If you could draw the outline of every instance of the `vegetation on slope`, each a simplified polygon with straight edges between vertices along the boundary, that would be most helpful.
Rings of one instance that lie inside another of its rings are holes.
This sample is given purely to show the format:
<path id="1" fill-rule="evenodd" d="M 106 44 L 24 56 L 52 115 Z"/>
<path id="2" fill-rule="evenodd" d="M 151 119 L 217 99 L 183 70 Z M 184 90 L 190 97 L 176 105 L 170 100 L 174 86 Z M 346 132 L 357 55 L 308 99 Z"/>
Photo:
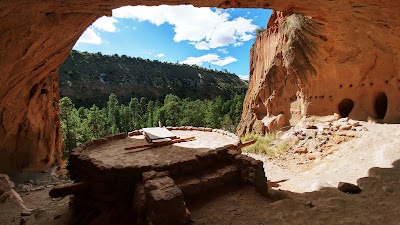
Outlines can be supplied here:
<path id="1" fill-rule="evenodd" d="M 196 99 L 213 99 L 220 95 L 224 100 L 230 98 L 237 94 L 245 94 L 247 87 L 247 83 L 234 74 L 224 71 L 220 71 L 202 68 L 195 65 L 178 64 L 147 60 L 133 57 L 113 55 L 103 55 L 100 53 L 94 53 L 80 52 L 73 50 L 59 71 L 60 96 L 69 96 L 77 106 L 91 107 L 94 104 L 101 107 L 105 106 L 109 95 L 115 93 L 121 103 L 128 104 L 132 97 L 140 98 L 145 97 L 152 100 L 161 100 L 168 94 L 173 94 L 183 99 L 187 98 Z"/>

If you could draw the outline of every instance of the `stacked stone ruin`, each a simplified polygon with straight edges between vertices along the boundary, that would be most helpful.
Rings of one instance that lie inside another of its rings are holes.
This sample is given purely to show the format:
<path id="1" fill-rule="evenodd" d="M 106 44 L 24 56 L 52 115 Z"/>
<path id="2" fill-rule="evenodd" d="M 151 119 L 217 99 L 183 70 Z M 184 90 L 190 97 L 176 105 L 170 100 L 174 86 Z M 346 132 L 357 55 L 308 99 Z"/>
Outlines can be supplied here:
<path id="1" fill-rule="evenodd" d="M 83 224 L 146 224 L 190 224 L 190 213 L 186 206 L 186 202 L 212 193 L 216 190 L 223 190 L 228 189 L 232 186 L 251 185 L 259 192 L 263 194 L 267 194 L 267 183 L 262 162 L 241 154 L 239 138 L 230 132 L 207 128 L 185 127 L 169 127 L 168 130 L 194 130 L 225 135 L 233 139 L 236 143 L 223 146 L 198 154 L 191 158 L 172 163 L 138 167 L 134 166 L 108 165 L 85 154 L 85 149 L 100 146 L 104 144 L 130 137 L 124 134 L 98 139 L 81 145 L 72 151 L 68 168 L 71 179 L 75 182 L 70 193 L 75 195 L 71 199 L 71 205 L 77 212 L 76 220 Z"/>

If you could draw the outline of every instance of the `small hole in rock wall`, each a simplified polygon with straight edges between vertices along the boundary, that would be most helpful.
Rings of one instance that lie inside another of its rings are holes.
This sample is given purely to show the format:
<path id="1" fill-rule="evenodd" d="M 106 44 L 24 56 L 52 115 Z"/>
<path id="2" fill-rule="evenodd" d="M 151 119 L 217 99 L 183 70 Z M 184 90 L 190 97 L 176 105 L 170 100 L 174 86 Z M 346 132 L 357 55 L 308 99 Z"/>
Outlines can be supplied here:
<path id="1" fill-rule="evenodd" d="M 352 110 L 354 105 L 354 102 L 350 99 L 346 98 L 341 101 L 338 106 L 340 116 L 343 118 L 344 117 L 348 117 Z"/>
<path id="2" fill-rule="evenodd" d="M 375 99 L 375 110 L 377 118 L 378 119 L 384 119 L 384 117 L 385 117 L 388 105 L 388 100 L 386 94 L 383 92 L 379 92 L 381 93 L 378 93 Z"/>

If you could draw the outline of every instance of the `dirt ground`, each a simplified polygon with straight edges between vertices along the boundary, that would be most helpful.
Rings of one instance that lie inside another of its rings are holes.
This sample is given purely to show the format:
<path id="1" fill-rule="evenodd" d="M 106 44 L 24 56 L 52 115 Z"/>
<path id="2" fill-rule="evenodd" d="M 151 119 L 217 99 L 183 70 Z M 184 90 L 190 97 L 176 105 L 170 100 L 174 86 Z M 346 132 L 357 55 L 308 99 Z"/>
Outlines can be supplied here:
<path id="1" fill-rule="evenodd" d="M 347 142 L 334 146 L 336 150 L 326 157 L 311 160 L 305 159 L 302 155 L 290 154 L 274 159 L 269 159 L 259 155 L 250 155 L 263 161 L 270 188 L 268 196 L 263 196 L 255 192 L 252 187 L 232 188 L 212 193 L 206 198 L 198 199 L 187 204 L 194 224 L 273 224 L 325 224 L 383 224 L 388 225 L 400 224 L 400 125 L 392 124 L 379 124 L 362 122 L 368 130 L 358 132 L 357 137 Z M 21 216 L 21 211 L 17 204 L 9 200 L 0 205 L 0 224 L 69 224 L 72 212 L 68 204 L 69 198 L 57 199 L 51 199 L 48 195 L 49 190 L 55 185 L 69 182 L 62 179 L 58 180 L 49 172 L 21 177 L 10 176 L 12 180 L 16 183 L 18 191 L 28 208 L 33 209 L 30 215 Z M 348 194 L 337 190 L 337 184 L 341 181 L 357 184 L 363 191 L 359 194 Z"/>

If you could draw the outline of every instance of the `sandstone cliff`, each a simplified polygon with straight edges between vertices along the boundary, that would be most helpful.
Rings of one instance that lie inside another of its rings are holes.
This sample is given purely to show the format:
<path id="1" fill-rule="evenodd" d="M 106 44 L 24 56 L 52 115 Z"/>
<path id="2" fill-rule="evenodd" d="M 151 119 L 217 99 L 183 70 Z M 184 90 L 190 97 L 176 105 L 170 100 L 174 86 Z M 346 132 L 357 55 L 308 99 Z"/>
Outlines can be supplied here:
<path id="1" fill-rule="evenodd" d="M 111 14 L 111 9 L 127 5 L 192 4 L 196 6 L 259 8 L 272 8 L 290 14 L 295 13 L 306 16 L 316 27 L 313 34 L 303 34 L 316 46 L 305 53 L 309 61 L 307 68 L 295 76 L 306 76 L 302 87 L 296 87 L 296 83 L 291 80 L 287 88 L 281 88 L 283 94 L 270 90 L 261 95 L 257 94 L 258 85 L 262 85 L 262 73 L 271 74 L 271 65 L 276 63 L 275 70 L 286 69 L 276 74 L 287 74 L 291 67 L 286 63 L 304 60 L 303 55 L 283 56 L 267 53 L 268 48 L 281 52 L 279 46 L 288 48 L 289 53 L 298 46 L 283 43 L 302 44 L 302 41 L 289 41 L 282 37 L 283 30 L 279 26 L 278 35 L 274 35 L 275 39 L 262 36 L 256 41 L 264 48 L 254 51 L 266 59 L 260 65 L 253 52 L 251 82 L 242 122 L 239 131 L 247 130 L 258 121 L 280 115 L 280 111 L 269 105 L 278 103 L 277 98 L 268 104 L 269 93 L 275 93 L 275 96 L 286 96 L 286 112 L 288 105 L 301 114 L 324 114 L 328 111 L 336 111 L 339 103 L 345 98 L 352 97 L 354 106 L 349 116 L 364 118 L 375 113 L 374 100 L 384 92 L 387 98 L 387 111 L 384 116 L 384 121 L 395 122 L 399 120 L 400 103 L 398 97 L 400 84 L 399 77 L 400 63 L 399 48 L 400 38 L 399 13 L 400 1 L 396 0 L 381 1 L 377 0 L 334 1 L 330 0 L 228 0 L 191 0 L 187 1 L 175 0 L 153 0 L 149 1 L 127 0 L 112 0 L 108 1 L 90 0 L 85 1 L 79 0 L 62 1 L 38 0 L 33 2 L 28 0 L 10 1 L 2 0 L 0 4 L 0 82 L 3 84 L 0 89 L 0 113 L 1 117 L 0 132 L 0 171 L 28 168 L 39 169 L 54 162 L 60 152 L 60 139 L 57 103 L 57 75 L 58 67 L 64 62 L 76 41 L 86 28 L 99 17 Z M 288 124 L 292 118 L 290 113 L 281 115 L 281 124 Z M 253 109 L 260 112 L 258 119 L 249 111 Z M 280 57 L 292 60 L 279 62 Z M 344 101 L 344 106 L 351 106 L 348 101 Z M 268 117 L 261 117 L 269 110 Z M 271 88 L 280 86 L 274 83 Z M 302 106 L 307 106 L 302 112 Z"/>
<path id="2" fill-rule="evenodd" d="M 373 14 L 370 21 L 365 18 L 372 5 L 352 5 L 351 14 L 338 12 L 336 19 L 321 11 L 320 17 L 312 17 L 292 12 L 283 12 L 275 11 L 271 17 L 266 31 L 257 38 L 251 50 L 251 62 L 249 88 L 246 95 L 241 122 L 238 128 L 238 134 L 254 131 L 258 133 L 263 133 L 296 124 L 301 118 L 311 115 L 323 116 L 337 113 L 341 116 L 354 119 L 365 120 L 369 117 L 385 122 L 392 123 L 400 123 L 400 88 L 399 59 L 398 55 L 400 44 L 399 30 L 383 19 L 375 20 Z M 389 9 L 377 8 L 377 13 L 388 13 Z M 346 24 L 341 22 L 347 19 Z"/>
<path id="3" fill-rule="evenodd" d="M 218 96 L 226 97 L 228 98 L 236 94 L 244 94 L 247 89 L 247 82 L 242 80 L 237 76 L 231 73 L 207 69 L 196 66 L 192 66 L 154 61 L 132 57 L 113 55 L 106 55 L 72 51 L 68 58 L 60 68 L 59 75 L 60 95 L 70 97 L 77 106 L 81 106 L 90 107 L 95 104 L 100 107 L 104 107 L 111 93 L 115 93 L 121 103 L 127 104 L 132 97 L 145 97 L 148 99 L 159 99 L 163 98 L 168 94 L 174 94 L 181 98 L 202 99 L 212 99 Z"/>

